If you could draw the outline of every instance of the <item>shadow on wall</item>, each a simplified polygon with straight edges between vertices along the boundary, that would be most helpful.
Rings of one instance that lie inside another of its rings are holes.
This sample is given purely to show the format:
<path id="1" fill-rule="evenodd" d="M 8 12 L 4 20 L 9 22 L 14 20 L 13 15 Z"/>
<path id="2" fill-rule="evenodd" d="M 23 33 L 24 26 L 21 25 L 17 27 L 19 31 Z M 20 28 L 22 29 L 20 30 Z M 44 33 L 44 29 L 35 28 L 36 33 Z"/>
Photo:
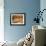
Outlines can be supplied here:
<path id="1" fill-rule="evenodd" d="M 40 18 L 42 22 L 44 21 L 43 17 L 42 17 L 44 12 L 46 9 L 43 9 L 43 11 L 39 11 L 37 15 L 34 19 L 35 22 L 36 20 L 36 23 L 40 23 Z"/>

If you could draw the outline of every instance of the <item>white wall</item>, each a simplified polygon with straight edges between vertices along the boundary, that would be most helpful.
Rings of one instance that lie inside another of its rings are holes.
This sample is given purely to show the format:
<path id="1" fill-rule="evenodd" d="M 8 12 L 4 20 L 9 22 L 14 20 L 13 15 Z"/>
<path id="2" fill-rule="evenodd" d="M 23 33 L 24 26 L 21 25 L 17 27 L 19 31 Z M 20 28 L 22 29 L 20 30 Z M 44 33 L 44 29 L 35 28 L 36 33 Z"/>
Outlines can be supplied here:
<path id="1" fill-rule="evenodd" d="M 42 18 L 43 16 L 43 21 L 44 22 L 40 21 L 40 24 L 46 27 L 46 10 L 43 12 Z M 44 9 L 46 9 L 46 4 L 46 0 L 40 0 L 40 7 L 41 11 Z"/>
<path id="2" fill-rule="evenodd" d="M 4 41 L 4 7 L 3 9 L 4 5 L 4 1 L 2 0 L 0 0 L 0 40 L 1 42 Z"/>
<path id="3" fill-rule="evenodd" d="M 43 16 L 43 21 L 44 22 L 40 21 L 40 25 L 45 26 L 46 28 L 46 10 L 43 12 L 42 18 Z M 40 8 L 41 10 L 46 9 L 46 4 L 46 0 L 40 0 Z M 45 43 L 46 43 L 46 42 L 45 41 Z"/>
<path id="4" fill-rule="evenodd" d="M 40 0 L 41 2 L 40 1 L 41 7 L 41 9 L 45 9 L 44 8 L 46 9 L 46 0 Z"/>

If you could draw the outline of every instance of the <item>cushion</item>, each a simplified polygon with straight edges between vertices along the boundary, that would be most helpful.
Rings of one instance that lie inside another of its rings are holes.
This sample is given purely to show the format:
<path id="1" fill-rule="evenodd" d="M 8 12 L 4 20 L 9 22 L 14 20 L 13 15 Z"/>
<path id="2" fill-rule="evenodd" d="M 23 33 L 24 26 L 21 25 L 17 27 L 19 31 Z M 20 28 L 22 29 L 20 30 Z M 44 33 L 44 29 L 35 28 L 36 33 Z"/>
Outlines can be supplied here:
<path id="1" fill-rule="evenodd" d="M 17 46 L 23 46 L 24 41 L 25 37 L 23 38 L 22 38 L 17 42 Z"/>

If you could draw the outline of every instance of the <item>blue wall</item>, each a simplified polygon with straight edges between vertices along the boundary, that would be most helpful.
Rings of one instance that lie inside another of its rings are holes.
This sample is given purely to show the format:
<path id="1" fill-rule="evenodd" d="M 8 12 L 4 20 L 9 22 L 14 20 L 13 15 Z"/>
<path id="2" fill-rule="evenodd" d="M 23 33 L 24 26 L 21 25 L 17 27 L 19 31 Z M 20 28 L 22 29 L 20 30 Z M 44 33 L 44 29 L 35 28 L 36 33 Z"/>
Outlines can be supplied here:
<path id="1" fill-rule="evenodd" d="M 35 25 L 37 23 L 33 22 L 33 19 L 37 16 L 36 13 L 37 12 L 40 10 L 40 0 L 4 0 L 4 29 L 5 33 L 4 31 L 5 38 L 4 36 L 5 40 L 10 41 L 17 41 L 21 38 L 25 36 L 31 29 L 32 25 Z M 10 26 L 10 13 L 26 13 L 26 25 L 24 26 Z"/>

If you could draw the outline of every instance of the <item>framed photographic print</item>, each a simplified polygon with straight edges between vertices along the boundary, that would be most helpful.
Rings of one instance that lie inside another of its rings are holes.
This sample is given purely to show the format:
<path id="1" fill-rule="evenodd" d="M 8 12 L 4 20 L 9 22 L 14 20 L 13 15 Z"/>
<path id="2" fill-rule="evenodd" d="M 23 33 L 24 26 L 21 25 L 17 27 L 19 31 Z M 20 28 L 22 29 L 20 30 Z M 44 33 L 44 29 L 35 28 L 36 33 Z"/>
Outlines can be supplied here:
<path id="1" fill-rule="evenodd" d="M 10 25 L 25 25 L 26 24 L 26 20 L 25 13 L 11 13 L 10 16 Z"/>

